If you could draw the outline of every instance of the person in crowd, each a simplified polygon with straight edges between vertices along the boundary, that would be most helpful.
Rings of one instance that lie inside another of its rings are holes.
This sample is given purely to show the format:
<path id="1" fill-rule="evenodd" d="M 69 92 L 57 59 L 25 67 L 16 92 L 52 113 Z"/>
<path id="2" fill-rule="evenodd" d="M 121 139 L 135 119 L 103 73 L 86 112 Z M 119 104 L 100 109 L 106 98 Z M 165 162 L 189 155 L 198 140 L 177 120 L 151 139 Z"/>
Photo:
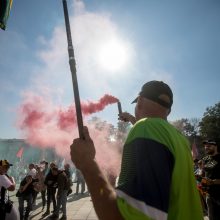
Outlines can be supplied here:
<path id="1" fill-rule="evenodd" d="M 47 161 L 44 160 L 40 162 L 40 164 L 43 168 L 43 173 L 45 177 L 46 177 L 46 176 L 49 172 L 50 171 L 49 164 Z"/>
<path id="2" fill-rule="evenodd" d="M 197 165 L 197 167 L 194 172 L 197 179 L 200 180 L 205 176 L 204 167 L 203 160 L 198 160 Z"/>
<path id="3" fill-rule="evenodd" d="M 28 166 L 27 176 L 32 176 L 32 180 L 33 179 L 35 180 L 36 178 L 36 176 L 37 172 L 36 167 L 34 163 L 30 163 Z M 31 192 L 33 193 L 32 198 L 32 204 L 31 211 L 36 205 L 36 200 L 38 192 L 34 190 Z"/>
<path id="4" fill-rule="evenodd" d="M 32 209 L 33 197 L 34 185 L 35 181 L 34 180 L 30 174 L 26 174 L 28 175 L 21 181 L 19 189 L 16 195 L 18 197 L 19 207 L 20 216 L 20 220 L 28 220 L 30 212 Z M 25 214 L 24 211 L 24 204 L 26 200 L 27 204 L 27 205 L 25 209 Z"/>
<path id="5" fill-rule="evenodd" d="M 46 185 L 44 184 L 45 180 L 45 176 L 43 171 L 43 167 L 40 165 L 36 167 L 37 172 L 36 176 L 37 182 L 37 184 L 35 188 L 36 188 L 37 192 L 40 192 L 41 193 L 42 203 L 42 210 L 44 210 L 46 203 Z"/>
<path id="6" fill-rule="evenodd" d="M 76 169 L 76 182 L 77 180 L 76 185 L 76 193 L 74 194 L 78 195 L 79 191 L 79 186 L 81 186 L 81 193 L 82 195 L 85 191 L 85 180 L 83 176 L 83 175 L 79 169 Z"/>
<path id="7" fill-rule="evenodd" d="M 51 162 L 50 165 L 50 170 L 46 176 L 45 180 L 44 182 L 47 188 L 47 208 L 45 213 L 43 213 L 42 217 L 44 217 L 50 214 L 50 208 L 51 200 L 53 203 L 53 213 L 56 209 L 56 199 L 55 194 L 56 196 L 57 180 L 57 176 L 53 175 L 52 174 L 52 169 L 57 166 L 56 165 L 54 162 Z"/>
<path id="8" fill-rule="evenodd" d="M 115 190 L 110 184 L 95 160 L 96 153 L 94 144 L 87 127 L 83 129 L 84 138 L 76 138 L 71 146 L 71 158 L 76 167 L 81 170 L 85 179 L 91 195 L 95 210 L 100 220 L 120 220 L 124 219 L 129 220 L 136 219 L 143 220 L 150 219 L 163 220 L 167 219 L 172 220 L 203 220 L 203 214 L 199 194 L 196 185 L 195 177 L 193 171 L 193 163 L 189 143 L 187 139 L 173 126 L 167 120 L 173 101 L 173 94 L 169 86 L 161 81 L 150 81 L 143 85 L 138 97 L 132 103 L 136 103 L 135 110 L 135 118 L 132 117 L 135 123 L 128 135 L 123 149 L 122 164 L 117 189 Z M 120 114 L 120 118 L 125 116 Z"/>
<path id="9" fill-rule="evenodd" d="M 18 220 L 19 218 L 18 210 L 17 209 L 14 204 L 11 203 L 7 195 L 7 191 L 14 191 L 15 189 L 16 184 L 13 177 L 8 175 L 7 173 L 11 165 L 7 160 L 0 160 L 0 219 L 5 220 Z"/>
<path id="10" fill-rule="evenodd" d="M 71 177 L 70 164 L 66 163 L 65 165 L 64 163 L 64 171 L 66 174 L 68 178 L 72 178 Z"/>
<path id="11" fill-rule="evenodd" d="M 27 175 L 32 176 L 32 177 L 34 184 L 34 190 L 32 192 L 33 196 L 32 194 L 32 206 L 31 210 L 33 210 L 36 206 L 37 205 L 36 202 L 37 196 L 39 192 L 39 188 L 37 178 L 37 166 L 39 165 L 31 163 L 30 165 L 29 163 L 29 169 L 27 173 Z"/>
<path id="12" fill-rule="evenodd" d="M 69 181 L 67 176 L 65 172 L 63 171 L 58 170 L 58 169 L 59 168 L 55 167 L 53 168 L 52 169 L 52 175 L 57 177 L 57 188 L 58 186 L 57 195 L 57 206 L 55 211 L 50 217 L 50 219 L 57 219 L 59 216 L 59 211 L 62 205 L 62 210 L 63 214 L 60 220 L 65 220 L 67 219 L 66 210 L 67 195 L 69 188 Z"/>
<path id="13" fill-rule="evenodd" d="M 71 186 L 73 185 L 72 178 L 72 173 L 70 169 L 70 164 L 68 163 L 67 162 L 64 166 L 64 171 L 68 179 L 69 188 L 68 191 L 67 195 L 70 195 L 72 192 Z"/>
<path id="14" fill-rule="evenodd" d="M 220 155 L 218 151 L 218 148 L 219 142 L 213 139 L 209 139 L 204 141 L 203 142 L 205 149 L 205 151 L 207 155 L 202 159 L 204 165 L 205 177 L 205 178 L 202 183 L 206 187 L 207 193 L 206 199 L 208 210 L 208 214 L 209 220 L 219 220 L 220 218 Z"/>
<path id="15" fill-rule="evenodd" d="M 35 164 L 31 163 L 30 165 L 29 163 L 28 169 L 29 167 L 27 174 L 27 175 L 31 175 L 34 180 L 37 172 L 37 171 L 35 167 Z"/>
<path id="16" fill-rule="evenodd" d="M 198 160 L 196 163 L 196 167 L 194 172 L 197 182 L 197 188 L 199 191 L 200 196 L 203 210 L 204 215 L 207 215 L 207 211 L 206 198 L 207 194 L 206 190 L 206 186 L 205 189 L 202 184 L 203 180 L 203 179 L 205 176 L 203 160 Z M 194 162 L 195 164 L 195 159 Z"/>

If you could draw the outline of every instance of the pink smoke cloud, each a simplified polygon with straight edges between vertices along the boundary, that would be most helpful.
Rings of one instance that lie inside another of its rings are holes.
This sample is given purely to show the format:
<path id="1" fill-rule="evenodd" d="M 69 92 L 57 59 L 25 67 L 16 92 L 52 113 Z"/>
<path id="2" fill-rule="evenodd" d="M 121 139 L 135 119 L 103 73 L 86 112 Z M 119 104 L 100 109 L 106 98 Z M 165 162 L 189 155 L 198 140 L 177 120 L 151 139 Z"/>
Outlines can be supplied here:
<path id="1" fill-rule="evenodd" d="M 74 138 L 78 137 L 77 121 L 76 119 L 75 106 L 73 105 L 67 108 L 57 107 L 49 100 L 32 94 L 28 94 L 19 109 L 18 122 L 18 126 L 22 132 L 23 136 L 29 144 L 43 148 L 54 148 L 57 154 L 70 161 L 69 148 Z M 117 175 L 119 170 L 121 154 L 120 155 L 121 143 L 116 141 L 111 143 L 109 140 L 109 131 L 110 125 L 106 124 L 103 125 L 102 129 L 96 129 L 94 123 L 86 123 L 85 118 L 93 113 L 101 111 L 109 105 L 118 102 L 118 99 L 113 96 L 105 94 L 100 100 L 95 102 L 91 101 L 85 101 L 81 103 L 82 113 L 84 119 L 84 123 L 89 127 L 90 134 L 94 141 L 96 148 L 96 158 L 101 167 L 111 173 Z"/>

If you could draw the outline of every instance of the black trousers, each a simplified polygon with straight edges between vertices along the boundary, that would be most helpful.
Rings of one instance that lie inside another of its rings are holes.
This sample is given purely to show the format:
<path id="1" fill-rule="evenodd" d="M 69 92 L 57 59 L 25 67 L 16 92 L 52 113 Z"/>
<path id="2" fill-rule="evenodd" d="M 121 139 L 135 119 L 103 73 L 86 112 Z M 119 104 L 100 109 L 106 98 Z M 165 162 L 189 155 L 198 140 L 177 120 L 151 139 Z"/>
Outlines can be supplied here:
<path id="1" fill-rule="evenodd" d="M 42 206 L 45 207 L 46 203 L 46 190 L 42 190 L 41 193 L 42 202 Z"/>
<path id="2" fill-rule="evenodd" d="M 47 211 L 50 211 L 50 205 L 52 200 L 53 204 L 53 210 L 56 210 L 56 196 L 55 198 L 56 192 L 56 188 L 54 187 L 47 187 Z"/>
<path id="3" fill-rule="evenodd" d="M 5 210 L 1 209 L 3 208 L 1 207 L 0 208 L 0 215 L 2 220 L 5 220 L 6 218 L 6 214 Z M 1 206 L 1 204 L 0 205 Z"/>
<path id="4" fill-rule="evenodd" d="M 220 220 L 220 198 L 217 199 L 210 196 L 207 196 L 206 200 L 208 209 L 208 214 L 209 220 Z"/>

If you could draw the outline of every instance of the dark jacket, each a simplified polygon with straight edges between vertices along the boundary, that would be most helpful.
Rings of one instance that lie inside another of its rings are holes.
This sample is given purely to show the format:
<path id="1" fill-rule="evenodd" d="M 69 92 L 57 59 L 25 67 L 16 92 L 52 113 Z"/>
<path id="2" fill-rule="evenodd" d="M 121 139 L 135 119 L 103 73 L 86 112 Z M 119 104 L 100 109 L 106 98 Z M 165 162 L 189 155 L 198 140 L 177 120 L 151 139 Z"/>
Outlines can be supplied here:
<path id="1" fill-rule="evenodd" d="M 45 179 L 44 184 L 48 187 L 56 188 L 57 186 L 57 177 L 59 176 L 54 176 L 51 171 L 51 169 L 48 174 L 47 174 Z"/>
<path id="2" fill-rule="evenodd" d="M 61 193 L 65 190 L 69 190 L 69 186 L 70 188 L 68 178 L 65 172 L 64 171 L 60 171 L 58 174 L 57 178 L 58 190 L 58 195 L 63 194 Z"/>

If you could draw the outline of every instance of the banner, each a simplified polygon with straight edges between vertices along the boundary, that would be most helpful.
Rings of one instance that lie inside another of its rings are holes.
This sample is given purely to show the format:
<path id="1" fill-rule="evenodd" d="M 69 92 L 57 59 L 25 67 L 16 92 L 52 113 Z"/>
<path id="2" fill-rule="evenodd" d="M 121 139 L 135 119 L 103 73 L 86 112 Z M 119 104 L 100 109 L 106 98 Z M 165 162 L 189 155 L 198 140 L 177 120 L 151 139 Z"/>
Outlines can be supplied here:
<path id="1" fill-rule="evenodd" d="M 10 12 L 10 11 L 12 4 L 13 0 L 0 0 L 0 28 L 4 30 L 6 29 L 6 25 Z"/>

